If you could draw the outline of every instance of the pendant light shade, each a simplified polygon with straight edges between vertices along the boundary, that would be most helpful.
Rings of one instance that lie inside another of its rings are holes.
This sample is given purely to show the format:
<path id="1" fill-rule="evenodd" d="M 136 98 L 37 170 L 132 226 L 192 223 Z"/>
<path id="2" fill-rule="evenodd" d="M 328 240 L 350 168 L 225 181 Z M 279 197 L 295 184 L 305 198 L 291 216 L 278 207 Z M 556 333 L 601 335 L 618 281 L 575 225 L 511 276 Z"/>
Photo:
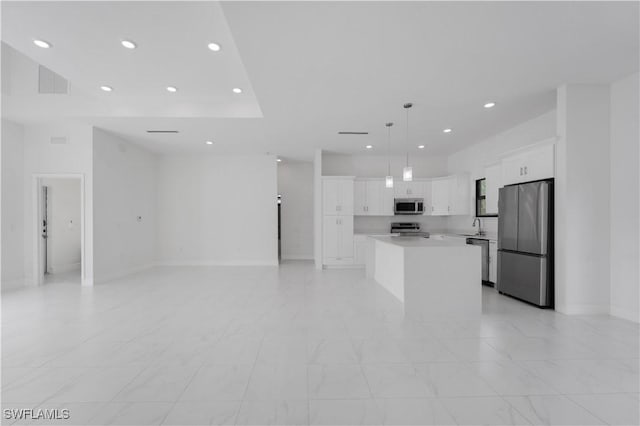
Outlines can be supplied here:
<path id="1" fill-rule="evenodd" d="M 394 184 L 393 180 L 393 176 L 389 175 L 385 177 L 385 187 L 388 188 L 393 188 Z"/>
<path id="2" fill-rule="evenodd" d="M 387 175 L 385 179 L 385 187 L 388 188 L 393 188 L 393 176 L 391 175 L 390 166 L 390 138 L 391 126 L 393 126 L 393 122 L 389 122 L 384 125 L 387 127 L 388 131 L 388 171 Z"/>
<path id="3" fill-rule="evenodd" d="M 406 159 L 406 165 L 403 169 L 403 181 L 413 181 L 413 173 L 412 168 L 409 164 L 409 110 L 412 106 L 412 103 L 405 103 L 403 106 L 407 112 L 406 129 L 407 144 Z"/>
<path id="4" fill-rule="evenodd" d="M 412 168 L 411 166 L 407 166 L 403 168 L 403 181 L 412 181 L 413 179 L 413 175 Z"/>

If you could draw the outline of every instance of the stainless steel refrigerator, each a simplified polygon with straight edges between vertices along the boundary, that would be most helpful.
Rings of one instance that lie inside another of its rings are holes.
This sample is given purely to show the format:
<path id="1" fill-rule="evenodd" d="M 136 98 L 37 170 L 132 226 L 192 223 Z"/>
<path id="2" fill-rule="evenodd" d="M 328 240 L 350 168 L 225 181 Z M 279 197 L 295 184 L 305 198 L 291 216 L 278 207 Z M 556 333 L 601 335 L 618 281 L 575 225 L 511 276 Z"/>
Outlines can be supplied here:
<path id="1" fill-rule="evenodd" d="M 554 307 L 553 263 L 553 179 L 506 186 L 499 190 L 498 247 L 498 274 L 496 288 L 500 292 L 542 307 Z"/>

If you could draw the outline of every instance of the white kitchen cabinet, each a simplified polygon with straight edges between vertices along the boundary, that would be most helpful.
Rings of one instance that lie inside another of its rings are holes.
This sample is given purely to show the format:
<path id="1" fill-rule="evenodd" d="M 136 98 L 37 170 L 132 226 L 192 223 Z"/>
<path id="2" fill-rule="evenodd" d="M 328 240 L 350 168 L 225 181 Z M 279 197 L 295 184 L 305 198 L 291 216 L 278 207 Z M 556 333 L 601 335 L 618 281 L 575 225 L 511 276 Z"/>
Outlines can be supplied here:
<path id="1" fill-rule="evenodd" d="M 354 235 L 354 264 L 364 266 L 366 262 L 366 255 L 367 235 Z"/>
<path id="2" fill-rule="evenodd" d="M 450 203 L 449 199 L 450 185 L 450 178 L 443 178 L 433 179 L 431 182 L 431 215 L 435 216 L 448 215 L 450 214 Z"/>
<path id="3" fill-rule="evenodd" d="M 354 209 L 354 177 L 323 177 L 323 211 L 324 215 L 353 215 Z"/>
<path id="4" fill-rule="evenodd" d="M 353 221 L 353 216 L 326 215 L 323 221 L 323 263 L 326 265 L 344 265 L 353 264 L 354 258 L 354 244 Z"/>
<path id="5" fill-rule="evenodd" d="M 432 185 L 431 180 L 426 180 L 422 182 L 424 205 L 424 215 L 432 215 Z"/>
<path id="6" fill-rule="evenodd" d="M 498 201 L 499 189 L 501 186 L 501 177 L 502 169 L 500 164 L 490 166 L 485 168 L 485 174 L 486 214 L 498 214 Z"/>
<path id="7" fill-rule="evenodd" d="M 460 174 L 449 177 L 449 215 L 470 215 L 470 179 L 468 174 Z"/>
<path id="8" fill-rule="evenodd" d="M 356 179 L 354 186 L 354 215 L 361 215 L 375 216 L 386 215 L 393 215 L 393 190 L 385 188 L 384 180 L 380 179 Z"/>
<path id="9" fill-rule="evenodd" d="M 398 181 L 394 181 L 394 188 L 395 198 L 423 198 L 423 188 L 424 184 L 423 181 L 414 180 L 414 181 L 407 182 L 400 180 Z"/>
<path id="10" fill-rule="evenodd" d="M 489 281 L 495 284 L 497 283 L 497 241 L 489 241 Z"/>
<path id="11" fill-rule="evenodd" d="M 461 174 L 431 180 L 431 215 L 437 216 L 450 215 L 467 215 L 470 211 L 469 175 L 465 174 Z"/>
<path id="12" fill-rule="evenodd" d="M 360 180 L 356 179 L 354 183 L 354 215 L 367 215 L 367 180 Z"/>
<path id="13" fill-rule="evenodd" d="M 507 185 L 550 178 L 554 178 L 555 162 L 555 148 L 554 144 L 548 143 L 527 149 L 511 156 L 505 157 L 502 161 L 502 184 Z"/>
<path id="14" fill-rule="evenodd" d="M 381 193 L 381 198 L 380 215 L 385 216 L 394 216 L 394 199 L 395 197 L 394 188 L 386 188 L 384 180 L 382 180 L 381 183 L 382 188 Z"/>

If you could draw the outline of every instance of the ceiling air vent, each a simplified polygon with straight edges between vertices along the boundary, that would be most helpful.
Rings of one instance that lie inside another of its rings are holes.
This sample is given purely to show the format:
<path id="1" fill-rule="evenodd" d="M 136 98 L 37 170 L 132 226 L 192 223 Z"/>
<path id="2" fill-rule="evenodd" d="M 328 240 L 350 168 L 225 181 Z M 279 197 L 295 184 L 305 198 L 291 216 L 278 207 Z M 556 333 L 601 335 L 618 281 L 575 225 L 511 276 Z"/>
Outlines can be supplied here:
<path id="1" fill-rule="evenodd" d="M 50 142 L 51 144 L 60 145 L 67 144 L 68 140 L 66 136 L 60 136 L 56 137 L 51 137 Z"/>
<path id="2" fill-rule="evenodd" d="M 370 132 L 347 131 L 339 131 L 338 134 L 341 135 L 368 135 L 369 133 Z"/>
<path id="3" fill-rule="evenodd" d="M 145 132 L 155 134 L 159 133 L 161 134 L 165 133 L 168 134 L 172 134 L 179 133 L 179 131 L 175 130 L 148 130 Z"/>
<path id="4" fill-rule="evenodd" d="M 38 93 L 43 94 L 68 94 L 68 80 L 44 66 L 40 64 L 39 68 L 38 85 Z"/>

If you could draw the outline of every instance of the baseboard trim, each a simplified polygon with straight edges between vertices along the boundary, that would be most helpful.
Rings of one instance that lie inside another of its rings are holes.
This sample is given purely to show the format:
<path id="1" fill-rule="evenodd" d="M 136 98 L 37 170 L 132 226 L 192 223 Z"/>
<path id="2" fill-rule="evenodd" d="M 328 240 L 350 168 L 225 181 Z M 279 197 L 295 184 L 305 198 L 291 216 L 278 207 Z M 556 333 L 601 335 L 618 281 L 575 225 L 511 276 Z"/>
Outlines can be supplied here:
<path id="1" fill-rule="evenodd" d="M 610 310 L 608 305 L 585 305 L 574 304 L 570 305 L 556 305 L 555 310 L 564 314 L 569 315 L 592 315 L 609 314 Z"/>
<path id="2" fill-rule="evenodd" d="M 79 270 L 81 269 L 81 263 L 79 262 L 77 263 L 70 264 L 56 265 L 51 265 L 49 274 L 50 273 L 52 274 L 61 273 Z"/>
<path id="3" fill-rule="evenodd" d="M 278 260 L 270 261 L 239 261 L 233 260 L 235 261 L 158 261 L 154 262 L 154 266 L 278 266 Z"/>
<path id="4" fill-rule="evenodd" d="M 314 260 L 314 259 L 313 255 L 284 255 L 283 253 L 282 258 L 282 260 Z"/>
<path id="5" fill-rule="evenodd" d="M 28 286 L 24 278 L 18 278 L 14 279 L 8 280 L 3 280 L 1 286 L 1 292 L 10 291 L 16 290 L 28 287 Z"/>
<path id="6" fill-rule="evenodd" d="M 325 265 L 327 264 L 323 265 L 323 269 L 364 269 L 366 265 L 356 264 L 335 265 Z"/>
<path id="7" fill-rule="evenodd" d="M 637 323 L 640 323 L 640 313 L 626 308 L 612 305 L 611 308 L 611 316 L 612 316 L 627 320 Z"/>
<path id="8" fill-rule="evenodd" d="M 86 287 L 94 284 L 93 283 L 99 284 L 111 281 L 125 277 L 149 269 L 155 265 L 152 263 L 147 264 L 131 268 L 114 273 L 105 275 L 97 278 L 94 272 L 94 278 L 93 282 L 89 282 L 83 283 Z"/>

